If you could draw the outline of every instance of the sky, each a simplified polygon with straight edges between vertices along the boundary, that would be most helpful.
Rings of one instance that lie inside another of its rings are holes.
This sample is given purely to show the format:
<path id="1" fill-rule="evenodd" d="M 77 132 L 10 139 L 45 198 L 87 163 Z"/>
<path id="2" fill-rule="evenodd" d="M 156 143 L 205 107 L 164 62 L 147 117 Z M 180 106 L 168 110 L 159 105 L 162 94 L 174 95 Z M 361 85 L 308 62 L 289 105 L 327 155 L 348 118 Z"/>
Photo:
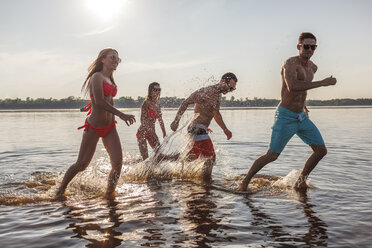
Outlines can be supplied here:
<path id="1" fill-rule="evenodd" d="M 262 98 L 280 99 L 281 78 L 280 72 L 283 62 L 290 57 L 298 55 L 297 42 L 300 32 L 312 32 L 317 38 L 319 45 L 311 60 L 319 67 L 313 81 L 321 80 L 332 75 L 339 81 L 335 86 L 322 87 L 308 91 L 308 99 L 321 100 L 339 98 L 372 98 L 372 14 L 372 1 L 314 0 L 310 1 L 268 0 L 105 0 L 0 0 L 0 99 L 11 98 L 48 98 L 85 97 L 81 92 L 81 87 L 87 75 L 89 66 L 103 48 L 114 47 L 122 59 L 114 75 L 118 88 L 118 96 L 145 97 L 149 83 L 156 81 L 162 85 L 162 96 L 186 97 L 198 88 L 215 83 L 226 72 L 234 72 L 238 78 L 237 90 L 226 96 L 245 99 Z"/>

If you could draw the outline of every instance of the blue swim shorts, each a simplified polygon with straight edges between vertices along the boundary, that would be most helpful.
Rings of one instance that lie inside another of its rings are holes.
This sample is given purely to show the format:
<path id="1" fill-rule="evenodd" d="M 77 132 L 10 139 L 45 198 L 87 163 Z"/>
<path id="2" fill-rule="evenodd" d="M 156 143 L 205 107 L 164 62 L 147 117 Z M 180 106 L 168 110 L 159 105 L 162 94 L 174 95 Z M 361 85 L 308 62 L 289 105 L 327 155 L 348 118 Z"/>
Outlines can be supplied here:
<path id="1" fill-rule="evenodd" d="M 307 116 L 304 111 L 297 113 L 289 110 L 280 106 L 276 109 L 275 121 L 272 130 L 271 140 L 269 148 L 270 151 L 280 154 L 290 139 L 296 134 L 308 145 L 324 145 L 324 141 L 318 129 L 315 125 Z"/>

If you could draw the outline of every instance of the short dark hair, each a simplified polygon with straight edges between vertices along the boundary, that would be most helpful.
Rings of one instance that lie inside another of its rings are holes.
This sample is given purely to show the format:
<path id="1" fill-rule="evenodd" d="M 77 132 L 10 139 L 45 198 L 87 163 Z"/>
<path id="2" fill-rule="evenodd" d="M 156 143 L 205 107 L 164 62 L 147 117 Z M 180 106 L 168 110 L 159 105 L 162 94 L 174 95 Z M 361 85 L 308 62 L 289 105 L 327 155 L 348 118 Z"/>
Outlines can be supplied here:
<path id="1" fill-rule="evenodd" d="M 229 79 L 232 79 L 236 82 L 238 82 L 238 80 L 235 74 L 231 72 L 228 72 L 224 74 L 221 79 L 225 80 Z M 227 80 L 229 81 L 231 80 Z"/>
<path id="2" fill-rule="evenodd" d="M 316 38 L 312 33 L 308 32 L 305 32 L 301 33 L 298 40 L 298 44 L 301 44 L 304 39 L 309 39 L 307 38 L 314 39 L 316 42 L 317 40 Z"/>

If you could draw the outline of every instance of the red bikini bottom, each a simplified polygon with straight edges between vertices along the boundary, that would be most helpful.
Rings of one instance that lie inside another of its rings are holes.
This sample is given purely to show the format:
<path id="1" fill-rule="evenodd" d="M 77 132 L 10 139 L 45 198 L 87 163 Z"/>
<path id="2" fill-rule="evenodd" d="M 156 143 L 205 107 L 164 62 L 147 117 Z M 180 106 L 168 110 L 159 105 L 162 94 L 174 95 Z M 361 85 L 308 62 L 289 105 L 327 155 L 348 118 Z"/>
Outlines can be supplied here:
<path id="1" fill-rule="evenodd" d="M 136 134 L 137 139 L 138 138 L 142 136 L 147 137 L 145 138 L 149 139 L 151 135 L 151 133 L 147 131 L 139 131 L 139 128 Z"/>
<path id="2" fill-rule="evenodd" d="M 87 118 L 84 125 L 80 127 L 78 127 L 78 130 L 84 128 L 84 131 L 87 131 L 89 127 L 92 128 L 95 133 L 100 137 L 105 137 L 111 130 L 116 125 L 117 121 L 116 121 L 110 125 L 102 127 L 95 127 L 88 123 Z"/>
<path id="3" fill-rule="evenodd" d="M 158 145 L 159 145 L 158 142 L 154 143 L 154 139 L 152 139 L 152 137 L 158 139 L 156 133 L 148 131 L 139 131 L 138 129 L 136 136 L 139 143 L 142 138 L 145 138 L 153 149 Z"/>

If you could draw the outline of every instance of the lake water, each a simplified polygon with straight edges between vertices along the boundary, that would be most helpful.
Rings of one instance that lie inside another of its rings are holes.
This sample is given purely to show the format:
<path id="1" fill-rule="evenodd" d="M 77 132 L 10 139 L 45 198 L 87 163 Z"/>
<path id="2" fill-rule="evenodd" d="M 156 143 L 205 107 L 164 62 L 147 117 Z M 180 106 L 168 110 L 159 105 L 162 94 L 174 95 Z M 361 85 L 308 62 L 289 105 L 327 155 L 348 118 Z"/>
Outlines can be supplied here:
<path id="1" fill-rule="evenodd" d="M 255 159 L 267 150 L 275 109 L 257 109 L 220 110 L 225 122 L 234 135 L 229 141 L 214 121 L 210 128 L 214 131 L 211 135 L 217 154 L 217 161 L 213 171 L 212 185 L 204 184 L 193 178 L 200 163 L 191 164 L 183 177 L 179 172 L 180 163 L 170 162 L 155 166 L 151 161 L 136 164 L 139 154 L 135 136 L 139 123 L 128 128 L 121 120 L 117 126 L 123 148 L 124 158 L 123 172 L 118 186 L 116 199 L 111 201 L 104 200 L 102 196 L 106 186 L 107 176 L 110 166 L 107 155 L 100 140 L 95 156 L 88 169 L 73 180 L 66 193 L 67 199 L 62 202 L 51 202 L 54 191 L 65 171 L 76 159 L 82 135 L 76 128 L 84 124 L 85 113 L 75 112 L 2 112 L 0 124 L 0 241 L 1 247 L 216 247 L 372 247 L 372 108 L 328 108 L 310 109 L 310 117 L 319 128 L 328 147 L 328 154 L 318 165 L 309 177 L 312 188 L 305 194 L 298 194 L 290 188 L 311 151 L 298 137 L 294 137 L 287 146 L 278 160 L 264 167 L 260 174 L 270 176 L 252 181 L 253 194 L 241 195 L 232 193 L 236 182 L 246 173 Z M 172 135 L 169 126 L 175 115 L 175 110 L 163 110 L 163 116 L 169 136 L 165 150 L 176 150 L 183 146 L 184 129 Z M 193 114 L 189 110 L 183 117 L 181 127 Z M 139 109 L 128 110 L 139 119 Z M 275 186 L 274 181 L 282 183 Z"/>

